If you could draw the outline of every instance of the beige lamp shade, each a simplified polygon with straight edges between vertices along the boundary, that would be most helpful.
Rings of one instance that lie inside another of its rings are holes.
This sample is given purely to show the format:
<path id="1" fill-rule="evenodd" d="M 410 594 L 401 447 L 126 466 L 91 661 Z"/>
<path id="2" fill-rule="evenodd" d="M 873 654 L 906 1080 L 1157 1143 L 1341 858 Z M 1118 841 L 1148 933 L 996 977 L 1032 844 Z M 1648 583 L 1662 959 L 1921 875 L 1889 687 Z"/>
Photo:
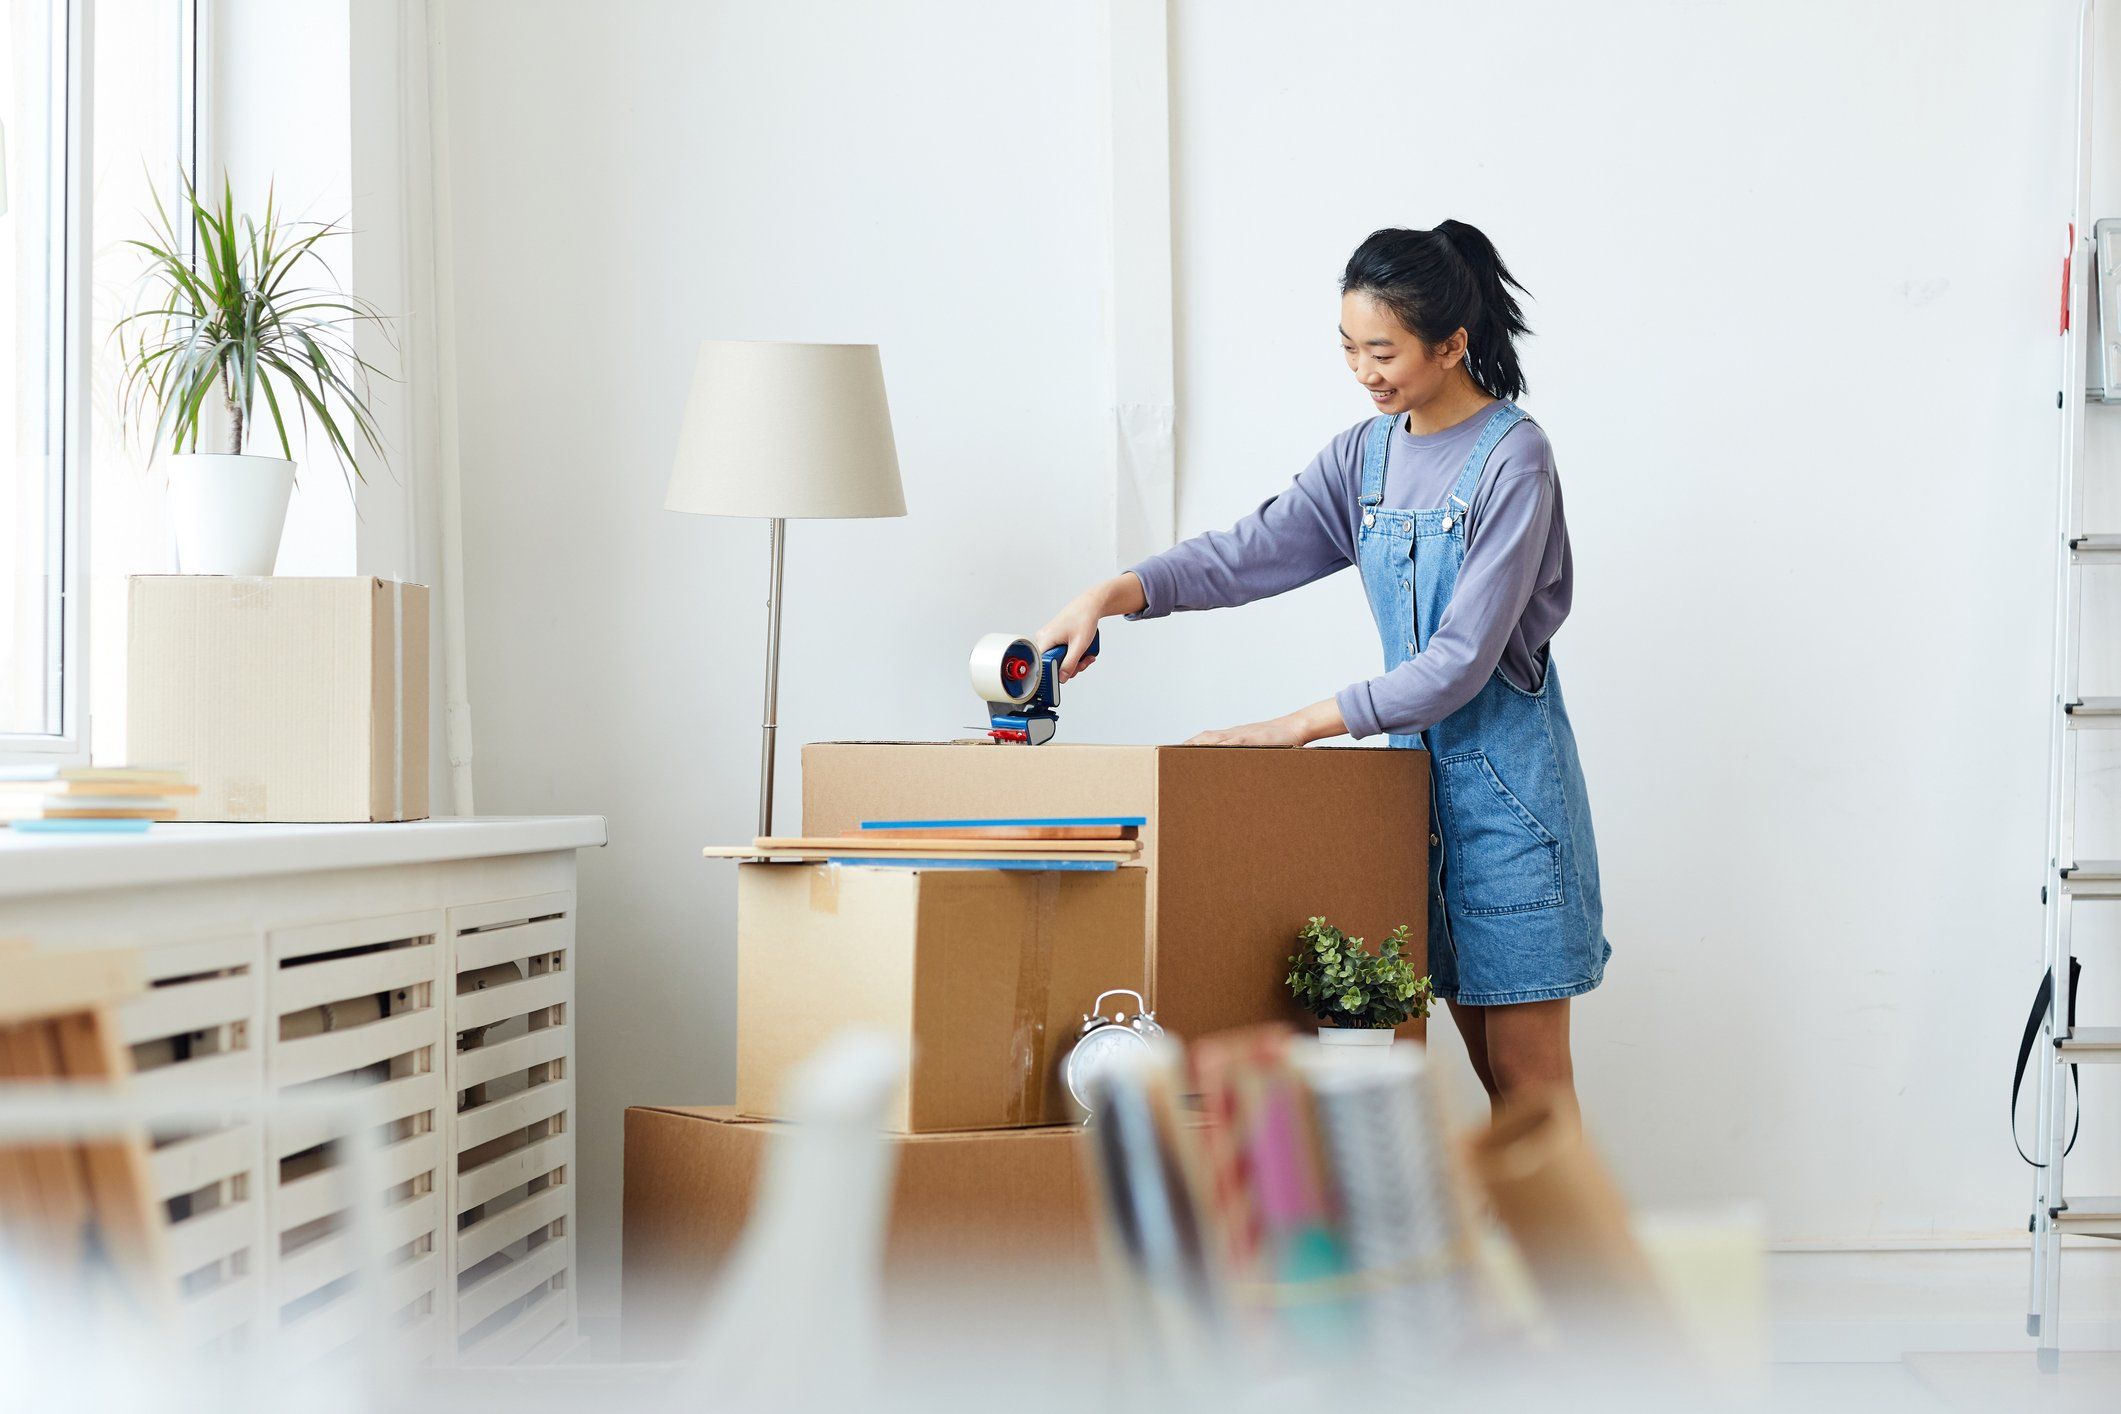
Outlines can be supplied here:
<path id="1" fill-rule="evenodd" d="M 858 518 L 903 516 L 905 508 L 878 348 L 874 345 L 707 341 L 700 347 L 665 502 L 666 509 L 690 513 L 759 518 Z"/>

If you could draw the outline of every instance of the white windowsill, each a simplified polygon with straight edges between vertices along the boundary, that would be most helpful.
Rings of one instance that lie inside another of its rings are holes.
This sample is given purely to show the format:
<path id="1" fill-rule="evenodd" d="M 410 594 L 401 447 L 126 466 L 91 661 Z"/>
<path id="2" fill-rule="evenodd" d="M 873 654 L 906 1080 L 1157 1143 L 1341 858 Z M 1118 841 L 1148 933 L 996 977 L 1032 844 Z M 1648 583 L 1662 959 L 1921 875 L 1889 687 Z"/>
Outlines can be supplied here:
<path id="1" fill-rule="evenodd" d="M 438 818 L 411 822 L 348 824 L 244 824 L 162 823 L 136 834 L 44 834 L 0 828 L 0 898 L 358 868 L 370 868 L 599 847 L 607 842 L 606 821 L 600 816 Z"/>

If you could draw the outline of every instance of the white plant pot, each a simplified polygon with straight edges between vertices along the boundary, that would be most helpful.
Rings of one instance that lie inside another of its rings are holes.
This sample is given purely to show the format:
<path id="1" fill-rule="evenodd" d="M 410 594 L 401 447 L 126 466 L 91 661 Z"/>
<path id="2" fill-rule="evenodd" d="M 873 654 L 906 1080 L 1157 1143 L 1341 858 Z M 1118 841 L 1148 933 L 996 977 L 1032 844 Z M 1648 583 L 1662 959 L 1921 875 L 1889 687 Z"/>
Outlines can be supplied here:
<path id="1" fill-rule="evenodd" d="M 273 572 L 294 479 L 295 463 L 282 459 L 244 454 L 194 453 L 173 455 L 168 459 L 171 518 L 177 543 L 180 572 L 191 575 L 268 576 Z"/>
<path id="2" fill-rule="evenodd" d="M 1361 1048 L 1379 1048 L 1390 1046 L 1396 1037 L 1394 1031 L 1387 1028 L 1363 1028 L 1319 1027 L 1318 1032 L 1320 1043 L 1329 1046 Z"/>

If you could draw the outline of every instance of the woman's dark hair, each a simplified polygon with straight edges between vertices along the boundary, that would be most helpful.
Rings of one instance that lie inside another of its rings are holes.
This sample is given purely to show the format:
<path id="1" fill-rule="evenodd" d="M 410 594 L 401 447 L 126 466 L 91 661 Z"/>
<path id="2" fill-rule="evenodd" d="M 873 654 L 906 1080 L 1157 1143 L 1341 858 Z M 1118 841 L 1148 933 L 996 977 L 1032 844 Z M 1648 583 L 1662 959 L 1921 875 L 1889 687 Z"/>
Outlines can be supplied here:
<path id="1" fill-rule="evenodd" d="M 1515 337 L 1530 332 L 1511 288 L 1528 294 L 1503 263 L 1493 243 L 1474 225 L 1447 219 L 1433 230 L 1381 229 L 1368 236 L 1349 259 L 1341 280 L 1341 291 L 1366 293 L 1390 309 L 1406 329 L 1431 346 L 1463 327 L 1467 333 L 1466 367 L 1473 380 L 1493 398 L 1515 401 L 1526 387 L 1514 344 Z"/>

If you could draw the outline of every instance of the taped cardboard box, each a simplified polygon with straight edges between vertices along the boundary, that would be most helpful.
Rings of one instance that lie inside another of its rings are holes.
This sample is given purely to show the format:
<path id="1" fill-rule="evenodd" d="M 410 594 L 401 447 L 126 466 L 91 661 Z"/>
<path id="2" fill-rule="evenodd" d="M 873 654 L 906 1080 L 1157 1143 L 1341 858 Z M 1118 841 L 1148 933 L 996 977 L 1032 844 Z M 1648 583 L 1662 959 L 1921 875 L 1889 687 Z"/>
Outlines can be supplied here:
<path id="1" fill-rule="evenodd" d="M 803 827 L 808 835 L 844 835 L 878 819 L 1142 815 L 1150 1001 L 1164 1027 L 1186 1038 L 1268 1021 L 1303 1021 L 1287 995 L 1285 960 L 1305 919 L 1318 914 L 1374 944 L 1402 922 L 1411 928 L 1417 965 L 1425 954 L 1430 789 L 1427 752 L 1368 748 L 1246 748 L 1056 744 L 1028 747 L 973 741 L 936 743 L 817 743 L 803 748 Z"/>
<path id="2" fill-rule="evenodd" d="M 428 816 L 429 611 L 427 587 L 370 578 L 259 578 L 200 576 L 139 576 L 129 582 L 127 752 L 133 761 L 183 769 L 201 789 L 181 810 L 182 819 L 220 821 L 349 822 L 422 819 Z"/>
<path id="3" fill-rule="evenodd" d="M 886 1254 L 887 1274 L 900 1278 L 1004 1264 L 1017 1273 L 1038 1262 L 1047 1281 L 1058 1270 L 1090 1271 L 1097 1257 L 1078 1126 L 898 1137 Z M 622 1324 L 627 1359 L 661 1359 L 681 1355 L 697 1329 L 706 1296 L 751 1211 L 760 1163 L 780 1125 L 743 1117 L 732 1108 L 631 1107 L 625 1115 Z"/>
<path id="4" fill-rule="evenodd" d="M 900 1039 L 911 1051 L 909 1076 L 887 1120 L 888 1128 L 910 1133 L 1066 1123 L 1074 1118 L 1059 1070 L 1059 1060 L 1101 991 L 1144 987 L 1145 872 L 1134 865 L 1096 872 L 1026 872 L 955 868 L 933 870 L 832 864 L 740 864 L 738 871 L 738 1109 L 749 1115 L 774 1116 L 786 1077 L 835 1031 L 860 1025 Z"/>

